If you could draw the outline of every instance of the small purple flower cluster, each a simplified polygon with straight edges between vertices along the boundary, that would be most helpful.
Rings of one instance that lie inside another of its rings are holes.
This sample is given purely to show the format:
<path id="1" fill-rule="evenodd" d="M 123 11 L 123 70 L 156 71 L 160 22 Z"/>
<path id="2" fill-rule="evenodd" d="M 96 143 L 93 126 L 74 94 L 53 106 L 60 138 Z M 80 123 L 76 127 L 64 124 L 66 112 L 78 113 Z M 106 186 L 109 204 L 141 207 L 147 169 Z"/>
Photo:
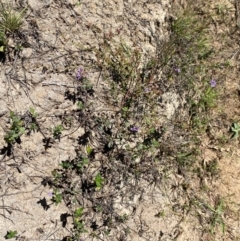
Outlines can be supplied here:
<path id="1" fill-rule="evenodd" d="M 76 76 L 77 80 L 80 80 L 82 77 L 84 71 L 82 67 L 79 67 L 78 72 L 77 70 L 77 75 Z"/>
<path id="2" fill-rule="evenodd" d="M 176 71 L 174 72 L 181 73 L 181 69 L 179 68 L 175 68 L 174 70 Z"/>
<path id="3" fill-rule="evenodd" d="M 213 87 L 215 87 L 217 83 L 216 80 L 212 79 L 210 82 L 210 86 Z"/>
<path id="4" fill-rule="evenodd" d="M 138 132 L 140 128 L 136 126 L 132 126 L 130 129 L 130 131 L 134 133 Z"/>
<path id="5" fill-rule="evenodd" d="M 151 90 L 151 88 L 149 87 L 144 87 L 144 91 L 145 93 L 149 93 Z"/>

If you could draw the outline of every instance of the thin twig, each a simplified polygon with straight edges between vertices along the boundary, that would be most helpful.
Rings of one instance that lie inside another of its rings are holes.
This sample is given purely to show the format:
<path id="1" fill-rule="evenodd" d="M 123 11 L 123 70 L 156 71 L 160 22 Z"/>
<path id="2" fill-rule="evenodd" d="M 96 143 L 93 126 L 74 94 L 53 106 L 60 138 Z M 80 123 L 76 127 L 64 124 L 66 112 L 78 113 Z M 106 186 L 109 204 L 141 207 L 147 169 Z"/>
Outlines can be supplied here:
<path id="1" fill-rule="evenodd" d="M 239 8 L 239 4 L 240 4 L 239 0 L 235 0 L 236 15 L 236 24 L 239 29 L 240 27 L 240 23 Z"/>

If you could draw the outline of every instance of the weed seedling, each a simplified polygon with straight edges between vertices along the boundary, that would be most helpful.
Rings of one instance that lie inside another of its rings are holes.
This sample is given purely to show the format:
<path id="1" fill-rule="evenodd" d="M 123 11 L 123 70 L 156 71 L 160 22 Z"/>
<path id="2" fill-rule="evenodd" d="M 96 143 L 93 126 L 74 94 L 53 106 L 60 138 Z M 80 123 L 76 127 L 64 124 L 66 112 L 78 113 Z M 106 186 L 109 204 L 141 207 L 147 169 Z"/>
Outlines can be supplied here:
<path id="1" fill-rule="evenodd" d="M 94 207 L 94 211 L 99 212 L 101 212 L 103 210 L 102 206 L 98 205 Z"/>
<path id="2" fill-rule="evenodd" d="M 65 169 L 69 169 L 73 168 L 73 165 L 68 161 L 61 161 L 63 162 L 59 165 L 61 166 Z"/>
<path id="3" fill-rule="evenodd" d="M 63 129 L 63 126 L 62 125 L 58 125 L 54 127 L 52 131 L 53 133 L 53 138 L 56 139 L 60 139 L 60 137 L 62 133 Z"/>
<path id="4" fill-rule="evenodd" d="M 12 122 L 10 129 L 6 135 L 4 136 L 4 140 L 9 144 L 11 145 L 15 143 L 25 131 L 25 128 L 23 127 L 23 123 L 22 121 L 14 112 L 10 111 L 10 118 Z"/>
<path id="5" fill-rule="evenodd" d="M 99 174 L 101 173 L 98 173 L 95 178 L 95 180 L 96 190 L 100 190 L 102 188 L 104 181 L 103 177 Z"/>
<path id="6" fill-rule="evenodd" d="M 14 231 L 10 230 L 6 232 L 8 233 L 5 235 L 5 239 L 10 239 L 18 237 L 17 236 L 17 231 Z"/>
<path id="7" fill-rule="evenodd" d="M 83 212 L 84 208 L 82 207 L 80 208 L 79 208 L 75 210 L 73 218 L 74 222 L 74 239 L 72 240 L 79 240 L 82 233 L 84 233 L 88 231 L 85 229 L 83 221 L 81 219 Z"/>
<path id="8" fill-rule="evenodd" d="M 77 209 L 76 209 L 74 213 L 74 217 L 77 219 L 78 219 L 82 216 L 84 208 L 82 207 Z"/>
<path id="9" fill-rule="evenodd" d="M 81 157 L 76 159 L 77 163 L 76 164 L 77 168 L 81 169 L 80 170 L 84 169 L 82 168 L 86 166 L 89 164 L 89 159 L 88 158 L 83 156 L 84 157 Z"/>
<path id="10" fill-rule="evenodd" d="M 85 106 L 84 105 L 81 101 L 78 101 L 77 104 L 77 106 L 79 110 L 83 110 Z"/>
<path id="11" fill-rule="evenodd" d="M 94 149 L 89 146 L 87 146 L 86 149 L 88 156 L 89 156 L 93 153 Z"/>
<path id="12" fill-rule="evenodd" d="M 212 208 L 208 206 L 211 210 L 213 213 L 211 220 L 211 233 L 214 233 L 214 231 L 217 225 L 220 225 L 221 228 L 223 233 L 225 232 L 225 224 L 222 217 L 224 210 L 224 204 L 222 199 L 219 199 L 215 206 L 215 208 Z"/>
<path id="13" fill-rule="evenodd" d="M 127 214 L 123 214 L 122 216 L 118 216 L 117 219 L 117 220 L 122 223 L 126 223 L 126 222 L 129 218 Z"/>
<path id="14" fill-rule="evenodd" d="M 236 139 L 239 137 L 240 125 L 240 124 L 236 123 L 233 123 L 232 128 L 231 126 L 231 130 L 234 134 L 233 133 L 233 138 L 237 138 Z"/>
<path id="15" fill-rule="evenodd" d="M 51 200 L 57 205 L 62 202 L 62 199 L 63 197 L 61 193 L 59 193 L 57 189 L 54 189 L 53 195 Z"/>
<path id="16" fill-rule="evenodd" d="M 196 202 L 196 205 L 197 203 L 199 207 L 203 207 L 206 208 L 211 211 L 211 214 L 209 218 L 210 224 L 211 226 L 209 231 L 213 234 L 214 234 L 218 225 L 221 227 L 223 234 L 225 231 L 225 224 L 223 218 L 224 211 L 225 207 L 224 205 L 224 201 L 222 198 L 218 197 L 216 203 L 215 201 L 215 205 L 213 207 L 203 202 Z"/>
<path id="17" fill-rule="evenodd" d="M 207 88 L 207 89 L 202 95 L 199 102 L 200 107 L 201 107 L 205 110 L 209 108 L 211 108 L 215 106 L 217 95 L 216 91 L 212 88 L 214 84 L 214 82 L 211 82 L 212 87 Z"/>
<path id="18" fill-rule="evenodd" d="M 36 118 L 37 117 L 37 113 L 36 113 L 34 108 L 32 107 L 30 107 L 30 111 L 29 109 L 31 115 L 32 115 L 33 118 Z"/>
<path id="19" fill-rule="evenodd" d="M 37 117 L 37 113 L 36 113 L 34 108 L 32 107 L 31 106 L 29 111 L 32 119 L 29 127 L 30 129 L 30 131 L 35 131 L 39 129 L 39 127 L 36 119 Z"/>
<path id="20" fill-rule="evenodd" d="M 206 170 L 208 174 L 209 173 L 211 176 L 214 176 L 218 174 L 218 165 L 217 160 L 212 160 L 214 161 L 210 161 L 206 166 Z"/>

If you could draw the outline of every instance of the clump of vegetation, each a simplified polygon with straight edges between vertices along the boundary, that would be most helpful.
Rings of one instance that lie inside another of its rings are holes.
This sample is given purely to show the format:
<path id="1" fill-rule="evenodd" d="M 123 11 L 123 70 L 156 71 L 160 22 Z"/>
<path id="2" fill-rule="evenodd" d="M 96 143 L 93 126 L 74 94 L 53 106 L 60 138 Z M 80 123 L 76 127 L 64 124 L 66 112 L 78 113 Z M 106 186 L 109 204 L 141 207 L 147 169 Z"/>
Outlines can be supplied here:
<path id="1" fill-rule="evenodd" d="M 185 12 L 172 23 L 170 40 L 160 45 L 155 56 L 144 56 L 139 48 L 127 46 L 124 42 L 118 43 L 107 38 L 97 52 L 97 66 L 102 69 L 102 78 L 107 82 L 107 88 L 103 90 L 106 103 L 113 113 L 111 117 L 104 112 L 100 115 L 96 115 L 93 108 L 94 96 L 88 87 L 91 86 L 83 75 L 83 68 L 79 68 L 76 75 L 77 81 L 81 83 L 77 93 L 79 97 L 74 99 L 76 103 L 85 128 L 89 130 L 78 140 L 84 147 L 85 153 L 78 153 L 77 157 L 72 160 L 63 161 L 60 169 L 54 170 L 54 186 L 63 186 L 63 199 L 77 200 L 81 197 L 91 200 L 93 208 L 87 211 L 105 214 L 102 221 L 107 228 L 100 227 L 92 220 L 94 228 L 89 235 L 96 237 L 101 233 L 110 234 L 113 223 L 121 225 L 128 221 L 128 215 L 120 216 L 114 212 L 113 204 L 115 199 L 105 190 L 115 190 L 119 186 L 119 182 L 128 183 L 123 196 L 129 193 L 134 196 L 133 190 L 130 186 L 131 181 L 140 183 L 142 179 L 160 186 L 159 177 L 167 176 L 169 172 L 184 175 L 198 176 L 212 174 L 211 176 L 217 175 L 217 163 L 213 162 L 206 166 L 201 165 L 199 158 L 201 152 L 198 147 L 201 140 L 201 134 L 206 132 L 211 120 L 210 113 L 217 106 L 219 81 L 212 78 L 205 69 L 217 69 L 216 65 L 210 66 L 209 61 L 215 53 L 208 35 L 208 26 L 210 22 L 207 17 L 202 22 L 202 16 L 192 8 Z M 169 120 L 159 114 L 161 107 L 161 96 L 166 91 L 184 94 L 187 101 L 185 113 L 189 121 L 176 116 Z M 74 223 L 78 239 L 85 229 L 81 215 L 81 221 L 76 223 L 76 217 Z M 74 175 L 81 175 L 77 185 L 63 181 Z M 100 163 L 95 157 L 95 153 L 102 153 L 102 159 Z M 98 196 L 109 196 L 108 205 Z M 189 183 L 185 183 L 181 186 L 183 191 L 188 191 Z M 100 136 L 98 145 L 93 144 L 95 138 L 92 133 L 96 136 Z M 219 215 L 214 218 L 213 225 L 219 225 Z M 169 138 L 163 137 L 169 132 L 168 125 L 172 126 Z M 177 142 L 176 138 L 180 135 L 184 138 Z M 86 124 L 85 119 L 91 120 Z"/>
<path id="2" fill-rule="evenodd" d="M 120 193 L 122 199 L 129 198 L 139 195 L 141 182 L 146 182 L 156 187 L 163 186 L 167 183 L 171 174 L 190 177 L 189 180 L 201 180 L 205 177 L 213 178 L 218 175 L 217 161 L 214 160 L 206 164 L 202 164 L 200 147 L 203 136 L 211 129 L 211 112 L 217 105 L 219 96 L 218 89 L 220 81 L 212 78 L 212 71 L 217 71 L 220 66 L 211 64 L 211 58 L 215 53 L 208 31 L 209 16 L 203 16 L 192 7 L 172 22 L 170 39 L 163 43 L 158 43 L 157 55 L 151 56 L 145 56 L 139 48 L 127 46 L 124 42 L 119 43 L 106 39 L 97 52 L 97 65 L 107 86 L 104 92 L 103 100 L 109 109 L 98 114 L 93 103 L 98 101 L 94 95 L 94 87 L 84 73 L 83 66 L 77 70 L 76 80 L 79 85 L 73 93 L 66 94 L 77 106 L 77 110 L 73 112 L 80 125 L 85 129 L 85 133 L 77 139 L 80 148 L 76 148 L 76 157 L 68 160 L 62 160 L 60 167 L 52 171 L 53 179 L 49 183 L 54 189 L 51 200 L 57 205 L 64 201 L 72 211 L 73 224 L 72 237 L 66 237 L 70 241 L 78 241 L 85 232 L 92 237 L 99 237 L 103 235 L 109 235 L 116 226 L 123 227 L 125 237 L 130 232 L 126 228 L 126 224 L 129 218 L 127 214 L 119 215 L 115 210 L 114 203 L 116 193 Z M 179 194 L 189 199 L 189 205 L 182 206 L 178 203 L 174 206 L 181 206 L 179 212 L 202 210 L 207 213 L 206 223 L 210 225 L 209 232 L 213 235 L 219 225 L 225 231 L 225 225 L 223 217 L 225 205 L 220 197 L 213 208 L 194 194 L 187 179 L 179 185 Z M 186 99 L 182 115 L 175 114 L 169 119 L 161 112 L 162 104 L 162 96 L 165 92 L 176 93 Z M 22 120 L 11 111 L 10 116 L 12 123 L 10 130 L 4 138 L 7 143 L 14 144 L 25 131 Z M 52 138 L 60 140 L 65 126 L 57 125 L 50 130 Z M 34 130 L 39 128 L 36 120 L 37 115 L 34 109 L 30 109 L 32 124 L 30 129 Z M 69 116 L 61 119 L 66 126 L 72 126 L 73 118 Z M 238 137 L 240 128 L 238 124 L 234 123 L 230 130 Z M 167 214 L 162 210 L 155 216 L 161 218 Z M 92 213 L 91 221 L 87 220 L 87 213 Z M 11 32 L 10 27 L 4 27 L 4 31 Z M 199 194 L 204 189 L 199 183 Z M 190 200 L 191 195 L 195 197 L 194 201 Z M 169 202 L 175 212 L 173 203 Z M 86 201 L 91 205 L 85 205 Z M 177 185 L 171 188 L 176 189 Z"/>
<path id="3" fill-rule="evenodd" d="M 25 130 L 23 123 L 23 122 L 14 112 L 10 111 L 11 126 L 10 129 L 4 137 L 4 140 L 8 143 L 6 144 L 12 145 L 17 141 L 19 141 L 22 134 L 24 134 Z"/>
<path id="4" fill-rule="evenodd" d="M 234 134 L 233 133 L 233 138 L 237 138 L 236 139 L 239 137 L 240 125 L 240 124 L 236 123 L 233 123 L 232 128 L 231 126 L 231 130 Z"/>
<path id="5" fill-rule="evenodd" d="M 25 8 L 19 12 L 14 11 L 12 5 L 11 7 L 10 3 L 3 3 L 1 0 L 0 2 L 0 52 L 4 52 L 7 45 L 8 39 L 9 34 L 11 34 L 15 32 L 20 30 L 23 20 L 25 14 L 26 8 Z"/>
<path id="6" fill-rule="evenodd" d="M 100 174 L 101 173 L 98 173 L 95 178 L 95 180 L 96 190 L 100 190 L 102 188 L 104 181 L 104 180 Z"/>
<path id="7" fill-rule="evenodd" d="M 9 230 L 5 236 L 5 239 L 10 239 L 18 237 L 17 236 L 17 231 L 15 231 Z"/>
<path id="8" fill-rule="evenodd" d="M 61 193 L 56 189 L 55 188 L 52 194 L 52 201 L 57 205 L 61 203 L 62 201 L 62 197 L 63 199 L 62 193 Z"/>
<path id="9" fill-rule="evenodd" d="M 60 139 L 61 133 L 62 135 L 63 127 L 62 125 L 56 125 L 52 130 L 54 140 L 55 139 Z"/>

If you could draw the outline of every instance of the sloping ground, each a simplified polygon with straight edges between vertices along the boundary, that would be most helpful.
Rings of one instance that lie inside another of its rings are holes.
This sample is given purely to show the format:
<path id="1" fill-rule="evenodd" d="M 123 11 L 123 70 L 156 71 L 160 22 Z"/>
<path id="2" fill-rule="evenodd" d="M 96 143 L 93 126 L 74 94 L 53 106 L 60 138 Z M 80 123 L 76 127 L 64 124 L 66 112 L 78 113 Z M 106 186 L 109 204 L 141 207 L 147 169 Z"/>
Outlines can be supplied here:
<path id="1" fill-rule="evenodd" d="M 20 10 L 28 6 L 21 32 L 10 35 L 5 58 L 1 64 L 0 101 L 1 106 L 0 139 L 1 154 L 0 171 L 1 191 L 0 218 L 0 240 L 11 230 L 16 230 L 18 240 L 164 240 L 240 240 L 239 223 L 238 139 L 231 139 L 230 126 L 239 121 L 239 98 L 237 78 L 239 71 L 239 53 L 238 2 L 232 3 L 225 1 L 218 3 L 198 4 L 194 10 L 204 22 L 206 17 L 211 19 L 207 34 L 211 36 L 214 55 L 210 60 L 206 57 L 211 51 L 194 58 L 184 55 L 188 47 L 195 48 L 184 37 L 171 45 L 171 32 L 180 33 L 180 27 L 173 31 L 171 23 L 176 21 L 176 16 L 193 4 L 182 1 L 181 4 L 168 1 L 73 1 L 43 1 L 25 0 L 16 2 L 15 8 Z M 26 131 L 12 146 L 6 144 L 6 136 L 12 124 L 9 117 L 10 110 L 18 116 Z M 203 82 L 209 83 L 210 79 L 216 79 L 217 105 L 209 105 L 207 91 Z M 129 99 L 137 100 L 132 106 Z M 155 63 L 155 59 L 162 60 L 160 64 Z M 149 81 L 146 86 L 142 85 L 143 81 Z M 201 91 L 207 94 L 202 98 Z M 189 89 L 189 83 L 195 81 Z"/>

